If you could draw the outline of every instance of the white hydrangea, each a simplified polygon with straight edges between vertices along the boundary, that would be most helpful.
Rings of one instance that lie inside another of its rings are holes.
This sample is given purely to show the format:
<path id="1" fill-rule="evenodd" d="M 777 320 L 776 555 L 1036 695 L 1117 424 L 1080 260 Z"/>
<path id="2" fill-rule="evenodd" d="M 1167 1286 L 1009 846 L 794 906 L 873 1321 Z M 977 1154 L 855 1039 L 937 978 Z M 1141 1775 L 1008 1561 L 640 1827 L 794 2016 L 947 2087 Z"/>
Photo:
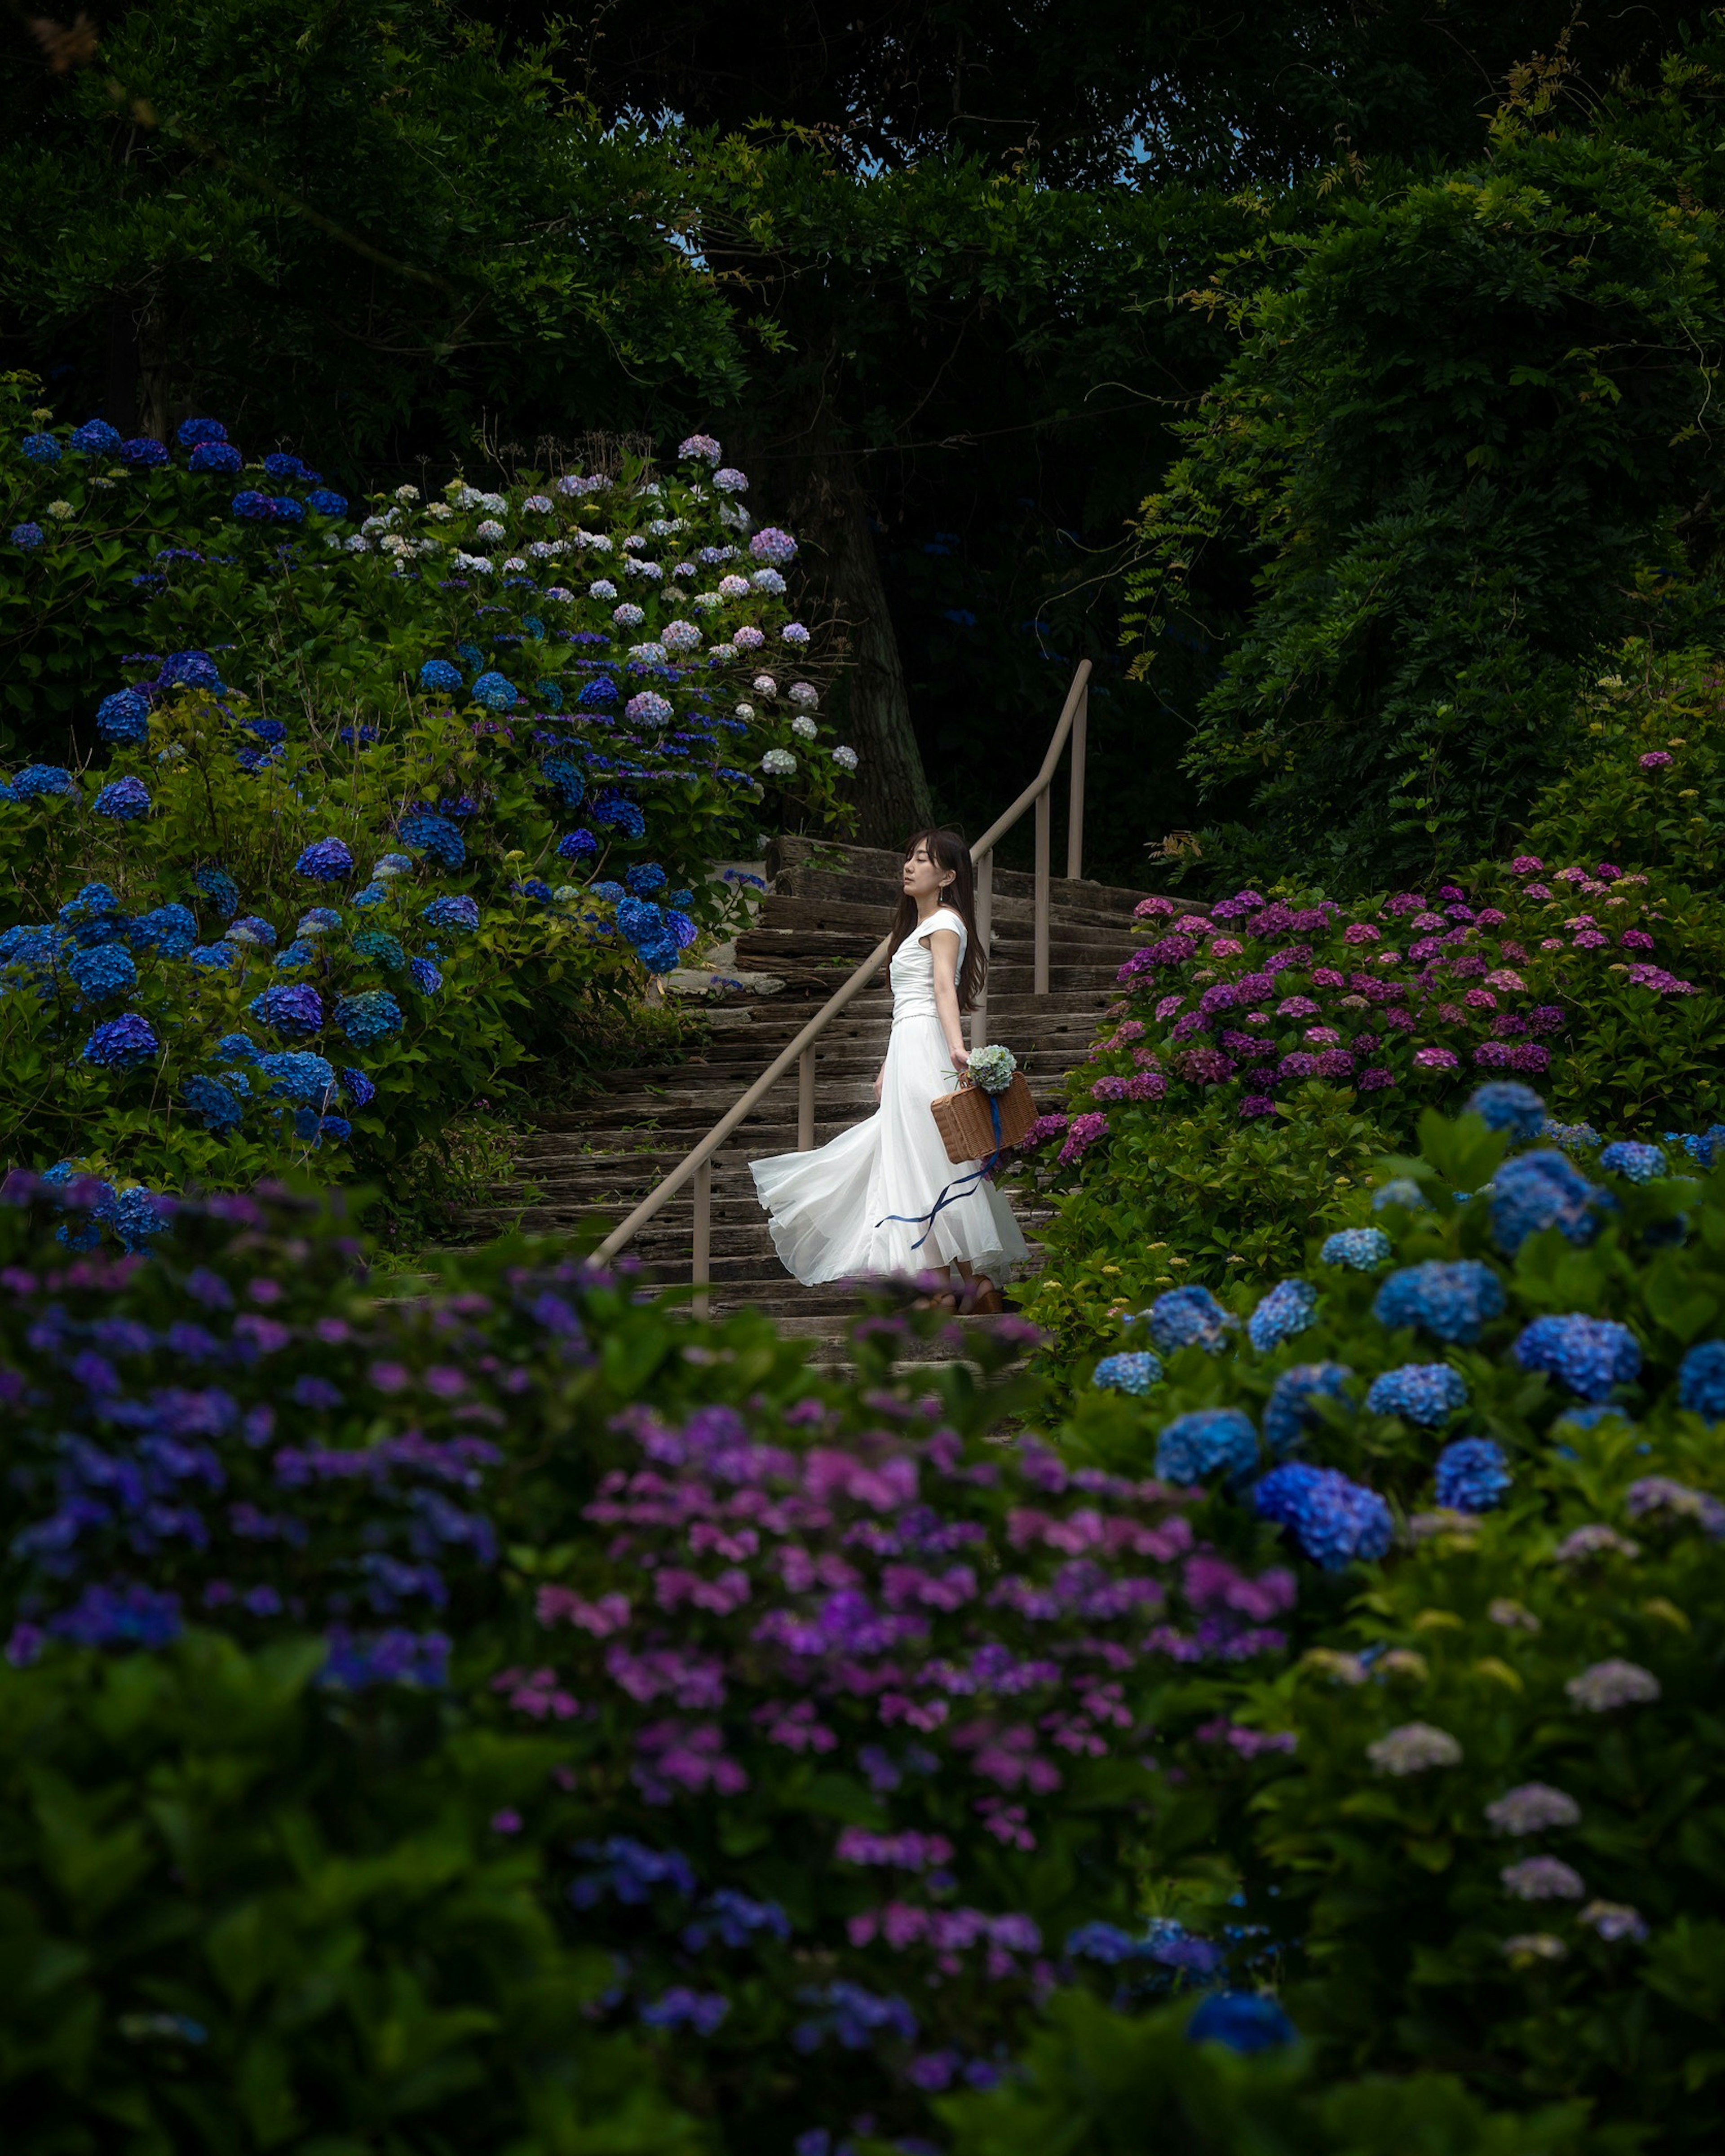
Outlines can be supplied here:
<path id="1" fill-rule="evenodd" d="M 665 664 L 666 657 L 666 648 L 663 643 L 657 641 L 649 641 L 629 647 L 629 656 L 632 663 L 644 666 L 658 666 Z"/>
<path id="2" fill-rule="evenodd" d="M 362 532 L 349 535 L 345 542 L 346 550 L 356 553 L 363 553 L 373 551 L 373 542 Z"/>
<path id="3" fill-rule="evenodd" d="M 723 603 L 716 591 L 705 591 L 691 595 L 690 604 L 695 609 L 702 613 L 710 613 L 720 608 Z"/>
<path id="4" fill-rule="evenodd" d="M 811 718 L 799 714 L 792 720 L 792 732 L 801 738 L 813 740 L 818 736 L 818 727 L 816 722 Z"/>
<path id="5" fill-rule="evenodd" d="M 524 559 L 519 557 L 513 557 L 505 561 L 502 566 L 506 573 L 522 573 L 526 570 L 527 563 Z"/>
<path id="6" fill-rule="evenodd" d="M 622 565 L 628 576 L 645 578 L 652 581 L 662 581 L 664 572 L 660 563 L 627 557 Z"/>
<path id="7" fill-rule="evenodd" d="M 787 588 L 784 578 L 777 569 L 768 567 L 754 572 L 750 580 L 756 590 L 774 596 L 782 595 Z"/>
<path id="8" fill-rule="evenodd" d="M 469 510 L 483 505 L 485 498 L 480 491 L 461 481 L 454 481 L 450 483 L 451 498 L 455 507 L 461 510 Z"/>
<path id="9" fill-rule="evenodd" d="M 747 579 L 740 575 L 728 574 L 721 579 L 716 591 L 721 599 L 739 599 L 749 596 L 750 588 Z"/>
<path id="10" fill-rule="evenodd" d="M 594 581 L 588 586 L 588 596 L 597 601 L 614 601 L 618 597 L 618 588 L 608 580 L 601 578 Z"/>
<path id="11" fill-rule="evenodd" d="M 390 533 L 379 542 L 382 551 L 398 558 L 412 556 L 414 552 L 413 542 L 402 534 Z"/>
<path id="12" fill-rule="evenodd" d="M 788 693 L 792 702 L 800 706 L 812 710 L 819 705 L 819 694 L 814 685 L 805 681 L 797 681 L 791 685 Z"/>
<path id="13" fill-rule="evenodd" d="M 614 542 L 608 535 L 602 533 L 592 533 L 581 530 L 578 535 L 580 541 L 598 553 L 606 554 L 614 551 Z"/>
<path id="14" fill-rule="evenodd" d="M 709 646 L 709 656 L 712 660 L 721 663 L 727 663 L 735 660 L 737 654 L 734 644 L 722 642 Z"/>
<path id="15" fill-rule="evenodd" d="M 1398 1778 L 1461 1763 L 1463 1748 L 1453 1735 L 1432 1725 L 1417 1722 L 1401 1726 L 1366 1747 L 1367 1757 L 1378 1772 Z"/>
<path id="16" fill-rule="evenodd" d="M 768 776 L 776 778 L 788 778 L 794 775 L 798 767 L 796 757 L 788 750 L 776 748 L 767 751 L 762 759 L 760 769 Z"/>
<path id="17" fill-rule="evenodd" d="M 496 493 L 481 493 L 477 497 L 479 506 L 495 516 L 506 513 L 508 505 L 505 495 Z"/>
<path id="18" fill-rule="evenodd" d="M 544 560 L 553 557 L 558 550 L 554 543 L 542 540 L 537 540 L 529 543 L 526 550 L 528 557 L 534 560 Z"/>
<path id="19" fill-rule="evenodd" d="M 420 498 L 419 490 L 410 484 L 404 484 L 394 489 L 394 499 L 403 503 L 417 502 Z"/>
<path id="20" fill-rule="evenodd" d="M 647 543 L 644 537 L 638 534 L 631 534 L 624 537 L 622 543 L 625 551 L 631 552 L 643 552 L 646 551 Z"/>
<path id="21" fill-rule="evenodd" d="M 838 745 L 832 750 L 833 761 L 845 771 L 855 771 L 858 767 L 859 760 L 856 751 L 848 746 Z"/>
<path id="22" fill-rule="evenodd" d="M 525 498 L 522 506 L 523 511 L 540 514 L 552 513 L 554 506 L 551 500 L 544 495 L 534 495 Z"/>
<path id="23" fill-rule="evenodd" d="M 444 502 L 434 501 L 428 504 L 425 513 L 429 517 L 440 521 L 448 521 L 453 517 L 455 512 L 451 506 Z"/>
<path id="24" fill-rule="evenodd" d="M 481 539 L 495 542 L 506 538 L 506 527 L 501 522 L 493 518 L 487 518 L 478 524 L 475 535 Z"/>
<path id="25" fill-rule="evenodd" d="M 680 578 L 694 578 L 698 573 L 696 566 L 693 562 L 685 561 L 676 564 L 673 570 L 673 577 Z"/>
<path id="26" fill-rule="evenodd" d="M 48 504 L 46 514 L 57 521 L 67 521 L 74 516 L 75 511 L 72 504 L 64 500 L 57 500 Z"/>
<path id="27" fill-rule="evenodd" d="M 644 611 L 639 607 L 626 602 L 613 609 L 613 619 L 619 627 L 632 628 L 639 625 L 644 619 Z"/>
<path id="28" fill-rule="evenodd" d="M 472 555 L 458 550 L 454 557 L 455 567 L 465 572 L 471 574 L 487 575 L 493 573 L 493 564 L 487 557 Z"/>
<path id="29" fill-rule="evenodd" d="M 663 641 L 667 649 L 677 652 L 690 652 L 699 649 L 702 640 L 700 631 L 691 622 L 677 620 L 669 624 L 663 633 Z"/>
<path id="30" fill-rule="evenodd" d="M 740 702 L 735 706 L 734 716 L 741 721 L 750 721 L 756 717 L 756 711 L 754 706 L 746 702 Z"/>
<path id="31" fill-rule="evenodd" d="M 662 537 L 672 535 L 685 528 L 685 521 L 680 517 L 671 518 L 655 518 L 649 522 L 648 531 L 652 536 Z"/>
<path id="32" fill-rule="evenodd" d="M 769 674 L 762 673 L 754 677 L 752 685 L 757 694 L 766 699 L 775 698 L 778 693 L 778 685 L 775 678 Z"/>

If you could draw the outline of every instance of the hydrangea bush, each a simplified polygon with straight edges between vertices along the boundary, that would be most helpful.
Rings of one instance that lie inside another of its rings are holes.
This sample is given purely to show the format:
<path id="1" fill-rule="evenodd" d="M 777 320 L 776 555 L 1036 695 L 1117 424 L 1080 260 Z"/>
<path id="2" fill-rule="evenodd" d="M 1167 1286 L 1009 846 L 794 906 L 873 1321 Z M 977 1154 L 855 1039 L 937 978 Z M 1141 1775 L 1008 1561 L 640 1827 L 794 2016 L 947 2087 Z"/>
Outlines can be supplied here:
<path id="1" fill-rule="evenodd" d="M 1282 1963 L 1284 2004 L 1332 2070 L 1453 2071 L 1494 2105 L 1584 2101 L 1602 2129 L 1659 2123 L 1662 2147 L 1708 2146 L 1717 2107 L 1706 2070 L 1725 2030 L 1725 1927 L 1712 1917 L 1712 1840 L 1725 1806 L 1725 1763 L 1710 1706 L 1725 1624 L 1725 1490 L 1717 1435 L 1725 1405 L 1725 1174 L 1699 1172 L 1689 1149 L 1552 1145 L 1540 1101 L 1517 1084 L 1493 1085 L 1453 1124 L 1429 1111 L 1373 1223 L 1312 1240 L 1304 1277 L 1263 1294 L 1169 1293 L 1123 1328 L 1123 1351 L 1155 1354 L 1158 1371 L 1143 1390 L 1122 1389 L 1106 1361 L 1077 1406 L 1068 1457 L 1176 1471 L 1209 1492 L 1197 1530 L 1242 1553 L 1268 1528 L 1302 1569 L 1301 1658 L 1239 1707 L 1258 1786 L 1248 1809 L 1217 1783 L 1211 1820 Z M 1212 1322 L 1195 1329 L 1188 1303 L 1210 1301 Z"/>
<path id="2" fill-rule="evenodd" d="M 809 632 L 788 617 L 788 534 L 752 530 L 735 473 L 721 487 L 704 437 L 691 439 L 673 475 L 568 473 L 490 494 L 457 480 L 430 503 L 403 486 L 355 530 L 346 504 L 290 454 L 268 457 L 254 486 L 218 422 L 198 420 L 157 457 L 90 429 L 35 432 L 13 459 L 14 485 L 63 489 L 41 544 L 22 542 L 24 608 L 85 603 L 79 563 L 160 536 L 162 516 L 189 519 L 200 543 L 157 549 L 138 576 L 146 636 L 182 648 L 128 653 L 89 714 L 99 768 L 18 762 L 0 788 L 0 855 L 13 894 L 0 920 L 0 1066 L 8 1079 L 8 1153 L 44 1168 L 59 1158 L 137 1178 L 240 1185 L 321 1152 L 320 1172 L 384 1174 L 524 1055 L 560 1051 L 583 1015 L 670 971 L 733 902 L 707 864 L 760 843 L 763 757 L 796 754 L 796 785 L 773 765 L 773 800 L 822 824 L 839 816 L 845 761 L 822 745 L 821 689 L 802 678 Z M 124 506 L 123 529 L 92 526 Z"/>
<path id="3" fill-rule="evenodd" d="M 1697 903 L 1667 876 L 1602 862 L 1563 865 L 1529 854 L 1465 880 L 1353 904 L 1246 891 L 1200 911 L 1159 896 L 1140 906 L 1139 946 L 1120 968 L 1123 996 L 1070 1086 L 1065 1110 L 1040 1118 L 1026 1144 L 1034 1173 L 1055 1194 L 1059 1215 L 1047 1238 L 1053 1261 L 1028 1307 L 1072 1358 L 1096 1347 L 1114 1312 L 1183 1278 L 1271 1277 L 1297 1262 L 1313 1199 L 1343 1209 L 1378 1152 L 1409 1141 L 1422 1107 L 1454 1101 L 1482 1078 L 1538 1082 L 1557 1122 L 1590 1118 L 1609 1135 L 1646 1136 L 1671 1124 L 1704 1127 L 1725 1111 L 1713 1043 L 1725 1021 L 1721 978 L 1694 932 Z"/>

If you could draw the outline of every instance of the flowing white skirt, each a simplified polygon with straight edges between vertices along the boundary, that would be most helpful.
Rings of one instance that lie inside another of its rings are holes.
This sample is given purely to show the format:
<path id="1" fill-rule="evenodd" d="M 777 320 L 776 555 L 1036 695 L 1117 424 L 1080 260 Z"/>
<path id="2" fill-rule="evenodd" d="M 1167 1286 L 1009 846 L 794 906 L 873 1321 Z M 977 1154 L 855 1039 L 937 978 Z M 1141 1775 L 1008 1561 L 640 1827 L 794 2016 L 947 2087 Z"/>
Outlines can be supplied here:
<path id="1" fill-rule="evenodd" d="M 752 1163 L 752 1172 L 778 1255 L 788 1270 L 803 1284 L 946 1270 L 960 1259 L 1000 1285 L 1028 1260 L 1028 1247 L 1004 1197 L 987 1180 L 968 1184 L 966 1194 L 944 1205 L 931 1225 L 927 1217 L 944 1188 L 963 1182 L 979 1164 L 949 1162 L 929 1104 L 957 1085 L 938 1020 L 932 1013 L 901 1017 L 892 1026 L 878 1111 L 818 1149 L 772 1157 Z"/>

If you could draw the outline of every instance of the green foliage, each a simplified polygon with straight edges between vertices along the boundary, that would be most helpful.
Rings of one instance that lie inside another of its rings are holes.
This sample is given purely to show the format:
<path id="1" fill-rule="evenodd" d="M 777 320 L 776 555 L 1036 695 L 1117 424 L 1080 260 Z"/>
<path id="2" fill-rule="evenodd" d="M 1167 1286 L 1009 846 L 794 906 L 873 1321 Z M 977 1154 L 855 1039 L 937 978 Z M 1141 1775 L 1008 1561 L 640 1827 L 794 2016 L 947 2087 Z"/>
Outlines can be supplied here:
<path id="1" fill-rule="evenodd" d="M 1188 453 L 1146 505 L 1132 588 L 1147 634 L 1178 614 L 1210 619 L 1229 578 L 1216 557 L 1244 560 L 1254 600 L 1204 706 L 1190 762 L 1205 784 L 1251 781 L 1254 824 L 1218 843 L 1255 865 L 1292 855 L 1339 889 L 1415 875 L 1498 844 L 1568 752 L 1574 690 L 1600 648 L 1651 626 L 1667 649 L 1711 633 L 1713 588 L 1693 583 L 1680 544 L 1679 516 L 1712 482 L 1713 448 L 1696 422 L 1724 323 L 1712 197 L 1692 198 L 1686 157 L 1631 146 L 1610 131 L 1540 134 L 1516 119 L 1501 125 L 1489 166 L 1335 200 L 1323 228 L 1268 237 L 1209 295 L 1240 326 L 1242 348 L 1199 417 L 1181 424 Z"/>
<path id="2" fill-rule="evenodd" d="M 406 1690 L 343 1708 L 314 1689 L 321 1644 L 290 1639 L 253 1653 L 206 1632 L 156 1656 L 65 1656 L 36 1669 L 0 1669 L 0 2087 L 9 2146 L 23 2156 L 169 2156 L 315 2147 L 331 2156 L 443 2156 L 507 2149 L 518 2156 L 636 2156 L 702 2145 L 696 2129 L 660 2095 L 649 2062 L 627 2037 L 598 2033 L 590 2015 L 611 1974 L 608 1956 L 562 1940 L 546 1907 L 541 1858 L 489 1824 L 544 1781 L 547 1743 L 463 1726 Z"/>

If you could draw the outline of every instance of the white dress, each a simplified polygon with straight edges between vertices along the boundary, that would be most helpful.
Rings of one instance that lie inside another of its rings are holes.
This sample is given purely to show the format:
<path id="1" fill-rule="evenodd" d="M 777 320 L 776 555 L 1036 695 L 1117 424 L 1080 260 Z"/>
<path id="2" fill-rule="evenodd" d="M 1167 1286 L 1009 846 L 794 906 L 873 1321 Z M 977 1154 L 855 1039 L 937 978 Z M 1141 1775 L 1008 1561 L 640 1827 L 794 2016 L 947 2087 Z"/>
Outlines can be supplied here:
<path id="1" fill-rule="evenodd" d="M 906 938 L 890 963 L 894 1014 L 878 1111 L 819 1148 L 757 1160 L 751 1169 L 778 1255 L 788 1271 L 803 1284 L 944 1270 L 959 1259 L 999 1285 L 1029 1259 L 1025 1242 L 1004 1197 L 987 1180 L 976 1181 L 928 1219 L 943 1189 L 964 1182 L 979 1163 L 952 1163 L 931 1111 L 932 1101 L 957 1086 L 935 1004 L 933 958 L 927 939 L 938 929 L 957 932 L 961 969 L 968 933 L 957 912 L 942 907 Z"/>

